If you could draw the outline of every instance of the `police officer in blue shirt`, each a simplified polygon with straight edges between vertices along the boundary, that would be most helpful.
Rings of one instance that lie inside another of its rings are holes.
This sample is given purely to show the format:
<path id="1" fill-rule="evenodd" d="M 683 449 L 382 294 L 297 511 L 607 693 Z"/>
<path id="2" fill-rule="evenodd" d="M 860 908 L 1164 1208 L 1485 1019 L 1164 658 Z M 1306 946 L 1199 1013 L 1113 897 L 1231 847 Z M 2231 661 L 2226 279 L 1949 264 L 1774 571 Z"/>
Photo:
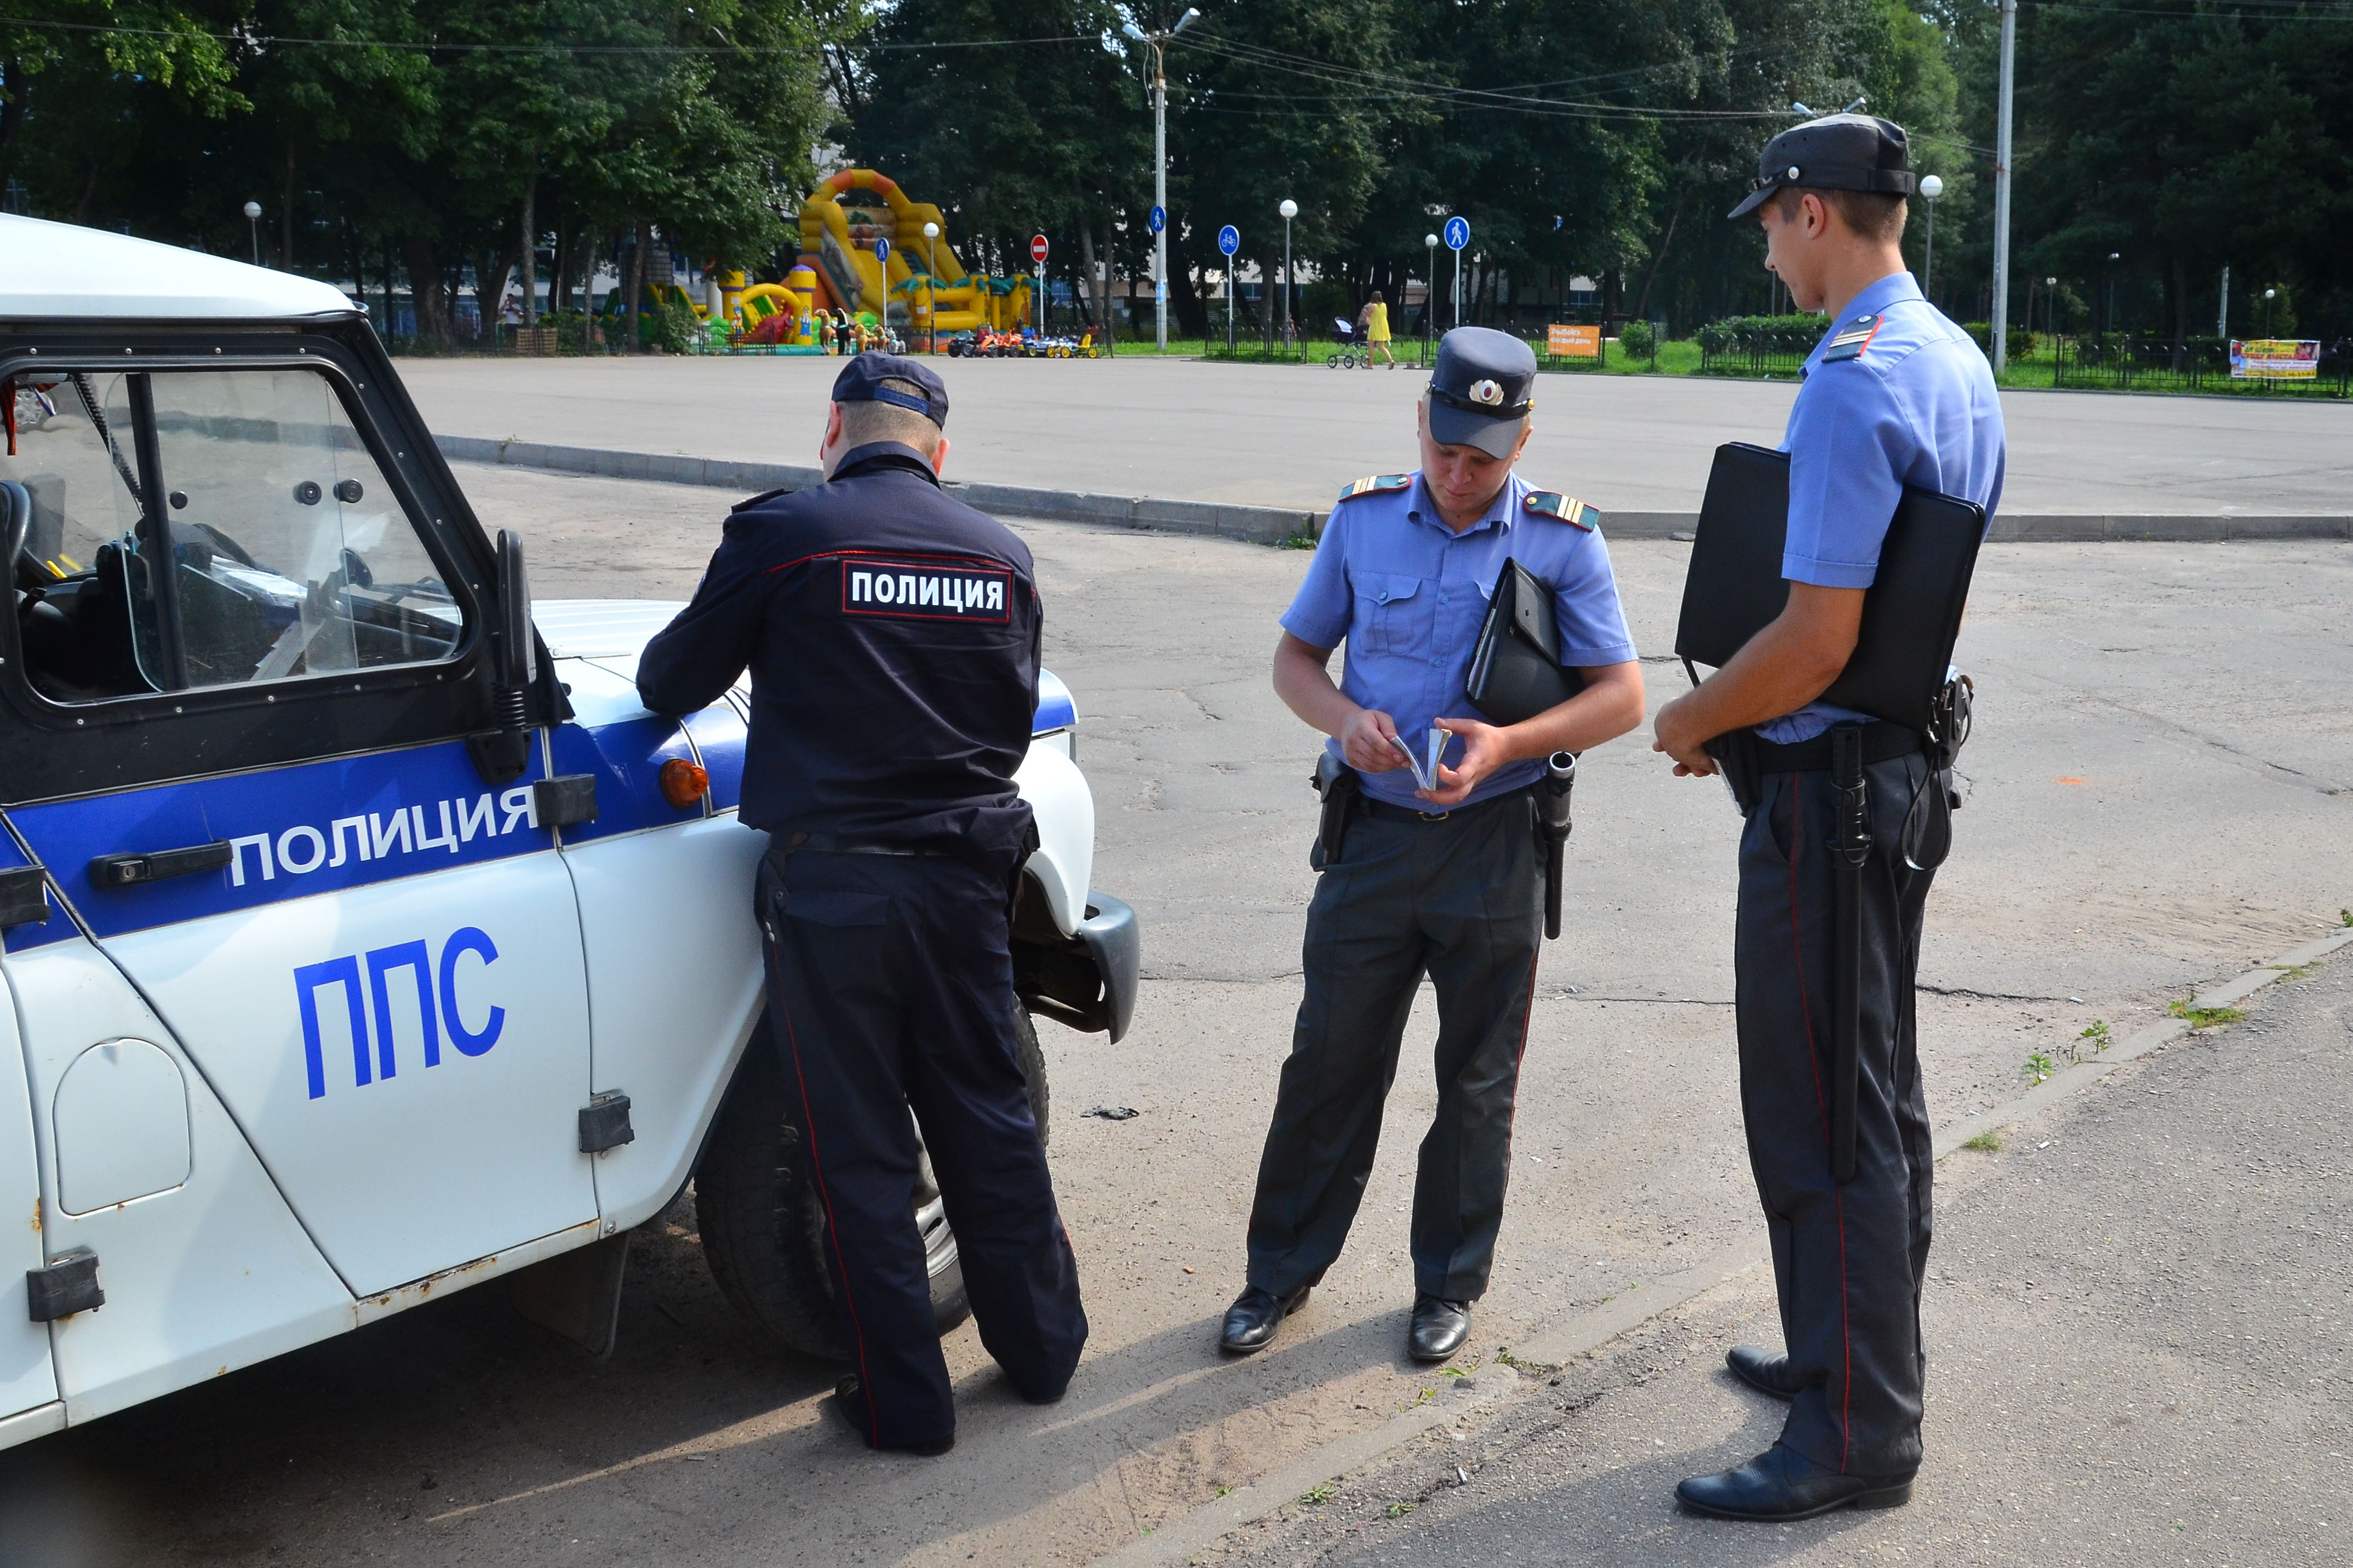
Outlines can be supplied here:
<path id="1" fill-rule="evenodd" d="M 765 937 L 770 1026 L 828 1222 L 838 1310 L 855 1369 L 837 1389 L 836 1409 L 871 1447 L 936 1455 L 953 1445 L 955 1415 L 913 1203 L 920 1165 L 911 1104 L 937 1177 L 981 1339 L 1024 1399 L 1048 1404 L 1064 1394 L 1088 1333 L 1076 1274 L 1015 1049 L 1017 1001 L 1008 942 L 1009 895 L 1036 836 L 1013 777 L 1029 745 L 1039 668 L 1041 616 L 1029 551 L 1010 530 L 941 491 L 947 395 L 936 374 L 916 362 L 869 352 L 840 371 L 820 452 L 826 483 L 741 502 L 691 604 L 643 652 L 637 685 L 652 711 L 687 714 L 713 702 L 749 668 L 754 675 L 741 819 L 770 834 L 754 902 Z"/>
<path id="2" fill-rule="evenodd" d="M 1783 443 L 1790 457 L 1784 613 L 1704 683 L 1658 710 L 1655 744 L 1687 775 L 1717 771 L 1705 743 L 1730 735 L 1756 759 L 1741 848 L 1736 940 L 1736 1007 L 1744 1118 L 1775 1264 L 1786 1350 L 1734 1347 L 1727 1363 L 1744 1382 L 1792 1405 L 1778 1444 L 1747 1464 L 1678 1486 L 1685 1508 L 1725 1518 L 1784 1521 L 1841 1508 L 1900 1506 L 1919 1466 L 1926 1358 L 1918 1315 L 1931 1228 L 1932 1145 L 1918 1064 L 1913 991 L 1934 854 L 1915 851 L 1949 835 L 1946 800 L 1916 734 L 1816 700 L 1848 664 L 1887 530 L 1905 485 L 1997 506 L 2004 473 L 2003 420 L 1987 359 L 1967 334 L 1923 299 L 1899 247 L 1912 181 L 1903 130 L 1876 118 L 1839 114 L 1791 128 L 1767 144 L 1750 195 L 1730 216 L 1757 215 L 1773 269 L 1801 310 L 1827 312 L 1831 325 L 1810 357 Z M 1829 770 L 1831 726 L 1859 721 L 1871 842 L 1859 892 L 1861 1019 L 1853 1177 L 1835 1178 L 1827 1106 L 1836 869 L 1831 850 L 1840 798 Z"/>
<path id="3" fill-rule="evenodd" d="M 1410 1234 L 1416 1290 L 1407 1349 L 1417 1361 L 1444 1361 L 1465 1341 L 1472 1303 L 1485 1291 L 1504 1198 L 1516 1082 L 1541 936 L 1541 877 L 1532 791 L 1553 752 L 1578 752 L 1630 731 L 1642 718 L 1642 680 L 1594 512 L 1562 494 L 1535 489 L 1513 471 L 1528 438 L 1536 363 L 1525 342 L 1490 329 L 1459 328 L 1443 338 L 1419 414 L 1420 472 L 1358 480 L 1336 505 L 1283 626 L 1272 669 L 1275 690 L 1303 721 L 1329 736 L 1328 754 L 1361 784 L 1338 843 L 1322 837 L 1303 946 L 1304 993 L 1263 1152 L 1248 1236 L 1248 1285 L 1224 1318 L 1220 1345 L 1230 1353 L 1261 1349 L 1338 1256 L 1364 1192 L 1409 1011 L 1424 976 L 1434 981 L 1439 1010 L 1437 1116 L 1421 1144 Z M 1487 723 L 1465 700 L 1465 677 L 1487 604 L 1509 559 L 1553 591 L 1563 664 L 1583 673 L 1584 689 L 1556 708 L 1506 728 Z M 1431 789 L 1418 788 L 1405 752 L 1436 725 L 1453 734 Z M 1342 681 L 1327 673 L 1334 648 L 1348 648 Z"/>

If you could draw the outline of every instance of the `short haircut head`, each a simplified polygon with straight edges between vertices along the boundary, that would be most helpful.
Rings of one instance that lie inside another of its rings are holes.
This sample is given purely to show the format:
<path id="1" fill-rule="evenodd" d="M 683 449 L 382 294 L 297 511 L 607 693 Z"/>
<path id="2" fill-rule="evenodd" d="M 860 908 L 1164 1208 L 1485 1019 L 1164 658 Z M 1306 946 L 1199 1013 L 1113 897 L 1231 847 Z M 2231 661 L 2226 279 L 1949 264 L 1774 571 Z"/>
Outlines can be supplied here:
<path id="1" fill-rule="evenodd" d="M 943 430 L 924 413 L 878 400 L 860 400 L 837 404 L 841 413 L 843 447 L 847 448 L 880 442 L 893 442 L 910 447 L 929 456 L 936 447 Z M 893 377 L 881 380 L 879 386 L 919 400 L 926 396 L 925 389 L 913 383 Z"/>
<path id="2" fill-rule="evenodd" d="M 1803 195 L 1812 194 L 1850 230 L 1860 238 L 1874 243 L 1894 244 L 1901 238 L 1908 210 L 1906 197 L 1895 194 L 1784 185 L 1768 199 L 1784 223 L 1796 220 Z"/>

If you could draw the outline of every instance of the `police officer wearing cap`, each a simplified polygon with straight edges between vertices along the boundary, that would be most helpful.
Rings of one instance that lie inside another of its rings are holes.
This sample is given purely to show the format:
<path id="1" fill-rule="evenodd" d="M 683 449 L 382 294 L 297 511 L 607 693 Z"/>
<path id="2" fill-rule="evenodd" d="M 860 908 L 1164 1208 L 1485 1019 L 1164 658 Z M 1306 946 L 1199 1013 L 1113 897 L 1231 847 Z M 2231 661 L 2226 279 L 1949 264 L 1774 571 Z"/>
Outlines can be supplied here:
<path id="1" fill-rule="evenodd" d="M 1013 776 L 1029 746 L 1039 668 L 1041 616 L 1029 551 L 1009 530 L 941 491 L 947 395 L 937 375 L 916 362 L 870 352 L 850 360 L 839 375 L 819 453 L 826 481 L 809 489 L 768 492 L 737 505 L 692 603 L 644 650 L 637 682 L 653 711 L 691 713 L 715 700 L 749 668 L 754 678 L 741 818 L 771 835 L 754 900 L 765 940 L 770 1026 L 827 1223 L 842 1336 L 855 1368 L 836 1392 L 839 1412 L 871 1447 L 934 1455 L 953 1445 L 955 1419 L 913 1207 L 919 1157 L 911 1104 L 947 1209 L 980 1338 L 1022 1398 L 1048 1404 L 1064 1394 L 1088 1332 L 1075 1270 L 1015 1051 L 1017 1002 L 1008 944 L 1008 899 L 1035 834 Z"/>
<path id="2" fill-rule="evenodd" d="M 1831 326 L 1809 358 L 1783 443 L 1789 456 L 1785 611 L 1707 681 L 1658 710 L 1655 743 L 1689 776 L 1718 771 L 1705 743 L 1727 736 L 1756 761 L 1741 847 L 1735 952 L 1742 1104 L 1751 1160 L 1769 1232 L 1785 1343 L 1781 1352 L 1739 1345 L 1726 1358 L 1736 1376 L 1792 1406 L 1777 1445 L 1747 1464 L 1678 1486 L 1685 1508 L 1718 1517 L 1776 1521 L 1906 1501 L 1920 1460 L 1926 1356 L 1918 1315 L 1930 1238 L 1933 1157 L 1918 1060 L 1913 992 L 1931 871 L 1915 864 L 1915 844 L 1950 831 L 1919 735 L 1819 701 L 1852 654 L 1887 529 L 1907 484 L 1996 508 L 2004 474 L 2004 426 L 1989 366 L 1971 338 L 1923 299 L 1900 254 L 1912 178 L 1904 131 L 1884 120 L 1842 113 L 1794 127 L 1767 145 L 1751 195 L 1729 215 L 1763 225 L 1767 259 L 1800 310 L 1826 312 Z M 1823 1085 L 1831 1081 L 1831 950 L 1839 872 L 1831 849 L 1841 801 L 1829 771 L 1832 725 L 1858 722 L 1870 852 L 1858 879 L 1860 1018 L 1853 1176 L 1837 1180 Z"/>
<path id="3" fill-rule="evenodd" d="M 1422 979 L 1434 981 L 1440 1021 L 1434 1058 L 1439 1108 L 1421 1145 L 1410 1227 L 1415 1297 L 1406 1343 L 1414 1360 L 1444 1361 L 1465 1342 L 1472 1305 L 1485 1290 L 1504 1206 L 1516 1082 L 1543 929 L 1533 789 L 1554 752 L 1577 752 L 1630 731 L 1642 718 L 1642 682 L 1595 513 L 1566 495 L 1536 489 L 1514 471 L 1528 439 L 1536 363 L 1525 342 L 1469 326 L 1446 334 L 1419 414 L 1420 471 L 1357 480 L 1332 512 L 1303 585 L 1284 616 L 1272 671 L 1276 692 L 1303 721 L 1327 735 L 1327 826 L 1311 859 L 1320 872 L 1303 938 L 1304 994 L 1263 1151 L 1247 1240 L 1247 1286 L 1223 1320 L 1221 1348 L 1239 1354 L 1264 1347 L 1338 1256 L 1363 1194 L 1408 1016 Z M 1552 592 L 1563 664 L 1581 671 L 1584 688 L 1559 706 L 1508 728 L 1487 723 L 1465 700 L 1465 678 L 1486 607 L 1508 559 Z M 1452 732 L 1432 789 L 1419 788 L 1402 746 L 1420 748 L 1432 726 Z M 1335 833 L 1329 820 L 1335 788 L 1356 792 Z M 1345 641 L 1345 676 L 1335 686 L 1327 665 Z"/>

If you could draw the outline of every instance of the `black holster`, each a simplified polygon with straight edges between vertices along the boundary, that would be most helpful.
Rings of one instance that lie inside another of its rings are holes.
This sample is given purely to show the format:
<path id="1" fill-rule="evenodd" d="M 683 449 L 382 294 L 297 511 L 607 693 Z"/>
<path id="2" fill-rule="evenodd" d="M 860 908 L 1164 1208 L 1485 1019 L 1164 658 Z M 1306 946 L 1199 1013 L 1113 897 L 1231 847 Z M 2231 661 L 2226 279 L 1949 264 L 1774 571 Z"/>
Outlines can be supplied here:
<path id="1" fill-rule="evenodd" d="M 1340 861 L 1350 816 L 1361 788 L 1361 775 L 1326 750 L 1321 754 L 1312 782 L 1322 802 L 1314 867 L 1319 871 Z"/>
<path id="2" fill-rule="evenodd" d="M 1715 763 L 1743 816 L 1754 811 L 1762 797 L 1762 772 L 1757 748 L 1757 739 L 1753 730 L 1741 728 L 1706 741 L 1703 748 Z"/>
<path id="3" fill-rule="evenodd" d="M 1577 763 L 1577 755 L 1561 751 L 1550 756 L 1546 775 L 1533 790 L 1536 838 L 1545 864 L 1545 931 L 1547 938 L 1557 939 L 1561 927 L 1565 847 L 1571 834 L 1571 799 Z"/>
<path id="4" fill-rule="evenodd" d="M 1830 849 L 1837 870 L 1833 959 L 1831 1094 L 1830 1123 L 1831 1172 L 1835 1182 L 1844 1184 L 1855 1175 L 1862 948 L 1861 910 L 1862 877 L 1873 848 L 1869 798 L 1862 755 L 1862 728 L 1848 721 L 1831 729 L 1831 779 L 1839 797 Z"/>

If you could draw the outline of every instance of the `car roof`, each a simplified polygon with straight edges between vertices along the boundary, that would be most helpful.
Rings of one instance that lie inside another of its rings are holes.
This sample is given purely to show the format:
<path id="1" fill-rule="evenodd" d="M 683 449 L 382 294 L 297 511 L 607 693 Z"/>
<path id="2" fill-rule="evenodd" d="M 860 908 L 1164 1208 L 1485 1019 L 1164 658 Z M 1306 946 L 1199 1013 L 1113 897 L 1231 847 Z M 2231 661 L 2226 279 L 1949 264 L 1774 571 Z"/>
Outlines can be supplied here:
<path id="1" fill-rule="evenodd" d="M 351 300 L 329 283 L 99 229 L 0 214 L 0 319 L 111 318 L 137 320 L 309 319 L 356 313 Z"/>

